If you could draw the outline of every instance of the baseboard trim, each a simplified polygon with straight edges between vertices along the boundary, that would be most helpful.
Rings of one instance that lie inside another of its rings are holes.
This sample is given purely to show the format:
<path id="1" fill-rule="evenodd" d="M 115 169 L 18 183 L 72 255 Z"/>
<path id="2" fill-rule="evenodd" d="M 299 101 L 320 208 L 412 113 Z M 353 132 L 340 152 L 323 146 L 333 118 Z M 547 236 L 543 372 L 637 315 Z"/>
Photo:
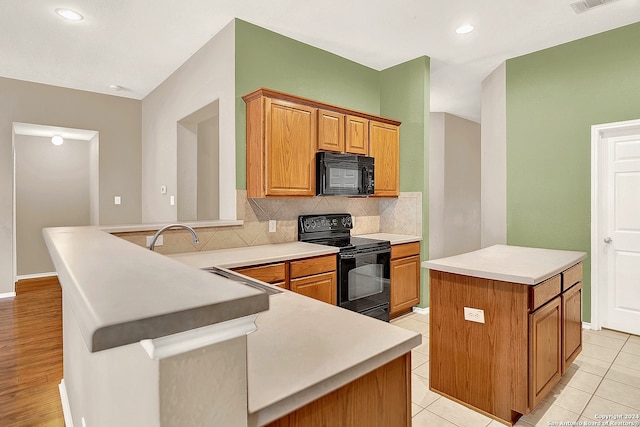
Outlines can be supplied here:
<path id="1" fill-rule="evenodd" d="M 582 322 L 582 328 L 587 330 L 591 330 L 592 329 L 591 324 L 586 322 Z"/>
<path id="2" fill-rule="evenodd" d="M 0 295 L 0 299 L 15 297 L 16 295 L 16 293 L 14 292 L 10 292 L 6 293 L 1 293 Z"/>
<path id="3" fill-rule="evenodd" d="M 52 276 L 57 276 L 57 274 L 54 270 L 53 272 L 41 273 L 32 274 L 24 275 L 20 275 L 16 277 L 16 282 L 22 280 L 36 279 L 54 277 Z"/>
<path id="4" fill-rule="evenodd" d="M 412 308 L 412 311 L 415 313 L 423 315 L 429 315 L 430 311 L 429 307 L 421 308 L 423 307 L 417 307 L 417 306 Z"/>
<path id="5" fill-rule="evenodd" d="M 64 379 L 62 379 L 59 385 L 59 389 L 62 406 L 64 419 L 66 427 L 73 427 L 73 420 L 71 414 L 71 410 L 69 402 L 65 384 Z"/>

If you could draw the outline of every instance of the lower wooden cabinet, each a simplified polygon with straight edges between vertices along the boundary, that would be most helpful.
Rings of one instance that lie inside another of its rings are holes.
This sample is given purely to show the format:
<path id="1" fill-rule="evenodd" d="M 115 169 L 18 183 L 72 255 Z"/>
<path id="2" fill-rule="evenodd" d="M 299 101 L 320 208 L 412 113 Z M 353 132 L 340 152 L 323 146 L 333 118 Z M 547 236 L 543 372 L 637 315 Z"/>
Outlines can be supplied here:
<path id="1" fill-rule="evenodd" d="M 555 386 L 582 349 L 581 295 L 582 289 L 582 267 L 579 263 L 535 286 L 430 270 L 430 386 L 432 390 L 496 417 L 506 423 L 515 423 L 521 415 L 532 412 Z M 466 320 L 463 315 L 464 307 L 484 310 L 484 321 L 480 323 Z"/>
<path id="2" fill-rule="evenodd" d="M 236 272 L 273 285 L 284 288 L 287 288 L 287 279 L 286 262 L 278 262 L 280 263 L 269 264 L 238 268 L 234 269 Z"/>
<path id="3" fill-rule="evenodd" d="M 413 306 L 417 305 L 420 301 L 420 246 L 419 242 L 405 244 L 393 245 L 391 249 L 390 276 L 390 317 L 396 317 L 410 311 Z"/>
<path id="4" fill-rule="evenodd" d="M 562 364 L 562 373 L 564 373 L 582 350 L 582 329 L 581 312 L 582 282 L 578 282 L 562 294 L 562 353 L 563 357 Z"/>
<path id="5" fill-rule="evenodd" d="M 293 279 L 290 282 L 290 290 L 297 293 L 322 301 L 335 305 L 337 302 L 337 282 L 336 284 L 337 277 L 336 272 L 334 271 L 305 277 Z"/>
<path id="6" fill-rule="evenodd" d="M 559 296 L 529 315 L 529 359 L 530 363 L 529 400 L 531 407 L 536 407 L 542 399 L 559 381 L 562 374 L 562 354 L 561 338 L 562 328 L 561 297 Z"/>
<path id="7" fill-rule="evenodd" d="M 317 427 L 321 426 L 338 427 L 412 427 L 411 412 L 411 353 L 407 353 L 368 373 L 284 416 L 266 425 L 265 427 Z"/>
<path id="8" fill-rule="evenodd" d="M 337 304 L 337 290 L 336 255 L 321 256 L 289 261 L 235 268 L 234 271 L 264 282 L 272 284 L 312 298 L 332 304 Z"/>
<path id="9" fill-rule="evenodd" d="M 337 304 L 337 281 L 336 264 L 337 260 L 336 255 L 328 255 L 298 260 L 290 261 L 290 290 L 333 305 Z"/>

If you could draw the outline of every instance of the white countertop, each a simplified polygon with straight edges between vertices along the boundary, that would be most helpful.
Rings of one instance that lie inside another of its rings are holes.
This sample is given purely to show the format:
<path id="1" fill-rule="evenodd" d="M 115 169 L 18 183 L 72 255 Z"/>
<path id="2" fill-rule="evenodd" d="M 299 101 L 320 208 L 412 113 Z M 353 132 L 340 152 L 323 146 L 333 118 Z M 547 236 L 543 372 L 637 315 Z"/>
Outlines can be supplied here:
<path id="1" fill-rule="evenodd" d="M 141 340 L 161 337 L 257 313 L 268 309 L 269 299 L 263 292 L 188 266 L 109 234 L 95 227 L 61 227 L 44 229 L 43 234 L 62 286 L 65 300 L 70 303 L 88 350 L 94 352 L 137 342 Z"/>
<path id="2" fill-rule="evenodd" d="M 284 243 L 253 246 L 225 249 L 169 255 L 167 256 L 173 259 L 179 261 L 192 267 L 203 268 L 214 266 L 229 268 L 243 267 L 243 266 L 263 264 L 295 259 L 304 258 L 338 253 L 339 249 L 336 247 L 300 242 Z"/>
<path id="3" fill-rule="evenodd" d="M 587 254 L 583 252 L 501 245 L 495 245 L 483 249 L 459 255 L 421 262 L 422 267 L 440 271 L 495 280 L 534 285 L 539 283 L 559 273 L 585 259 Z"/>
<path id="4" fill-rule="evenodd" d="M 410 235 L 405 235 L 386 233 L 374 233 L 370 234 L 359 235 L 356 237 L 368 238 L 382 240 L 386 240 L 390 241 L 392 245 L 399 244 L 409 243 L 421 241 L 423 237 Z"/>
<path id="5" fill-rule="evenodd" d="M 285 290 L 284 293 L 270 296 L 270 310 L 259 314 L 256 321 L 257 330 L 247 336 L 248 396 L 249 426 L 264 425 L 338 388 L 408 352 L 421 343 L 421 335 L 372 318 Z"/>
<path id="6" fill-rule="evenodd" d="M 248 335 L 247 347 L 249 426 L 264 425 L 294 410 L 406 353 L 422 342 L 420 335 L 362 315 L 285 290 L 284 293 L 270 296 L 270 309 L 258 315 L 256 322 L 257 330 Z M 339 248 L 300 242 L 285 243 L 169 255 L 173 259 L 197 268 L 214 266 L 230 268 L 261 264 L 337 253 Z M 361 236 L 401 243 L 417 241 L 417 237 L 383 234 Z"/>
<path id="7" fill-rule="evenodd" d="M 65 301 L 69 301 L 89 351 L 97 351 L 142 340 L 171 334 L 259 312 L 255 322 L 258 329 L 247 336 L 247 370 L 249 426 L 264 425 L 338 388 L 408 352 L 422 342 L 420 334 L 285 290 L 281 293 L 271 296 L 193 267 L 231 267 L 337 253 L 337 248 L 298 242 L 167 256 L 158 254 L 109 234 L 95 227 L 48 228 L 43 232 L 62 285 Z"/>

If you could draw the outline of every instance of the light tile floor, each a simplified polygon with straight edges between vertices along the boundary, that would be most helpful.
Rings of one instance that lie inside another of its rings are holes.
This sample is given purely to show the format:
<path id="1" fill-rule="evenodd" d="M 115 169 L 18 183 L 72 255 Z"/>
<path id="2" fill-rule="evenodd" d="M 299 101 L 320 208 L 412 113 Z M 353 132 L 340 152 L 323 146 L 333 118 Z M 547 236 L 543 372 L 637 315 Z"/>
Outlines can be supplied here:
<path id="1" fill-rule="evenodd" d="M 593 331 L 583 329 L 583 350 L 551 393 L 535 410 L 520 419 L 515 426 L 524 427 L 560 425 L 582 425 L 576 422 L 598 422 L 605 426 L 603 415 L 628 415 L 640 417 L 640 337 L 609 330 Z M 394 325 L 417 332 L 422 334 L 422 344 L 412 350 L 412 407 L 413 427 L 498 427 L 502 424 L 429 390 L 429 315 L 413 313 L 391 321 Z M 640 426 L 640 419 L 620 419 L 631 424 L 610 424 Z"/>

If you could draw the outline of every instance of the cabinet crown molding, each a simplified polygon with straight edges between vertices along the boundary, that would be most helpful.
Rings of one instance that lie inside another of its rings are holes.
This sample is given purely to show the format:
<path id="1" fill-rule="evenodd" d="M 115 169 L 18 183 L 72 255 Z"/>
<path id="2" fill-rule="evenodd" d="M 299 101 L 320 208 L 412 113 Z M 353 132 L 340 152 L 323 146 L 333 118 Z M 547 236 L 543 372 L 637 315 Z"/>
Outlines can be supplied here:
<path id="1" fill-rule="evenodd" d="M 260 97 L 265 97 L 278 99 L 293 102 L 311 107 L 329 110 L 347 115 L 353 115 L 388 124 L 399 126 L 401 125 L 401 121 L 354 110 L 314 100 L 266 88 L 259 88 L 241 97 L 245 102 L 245 103 Z"/>

